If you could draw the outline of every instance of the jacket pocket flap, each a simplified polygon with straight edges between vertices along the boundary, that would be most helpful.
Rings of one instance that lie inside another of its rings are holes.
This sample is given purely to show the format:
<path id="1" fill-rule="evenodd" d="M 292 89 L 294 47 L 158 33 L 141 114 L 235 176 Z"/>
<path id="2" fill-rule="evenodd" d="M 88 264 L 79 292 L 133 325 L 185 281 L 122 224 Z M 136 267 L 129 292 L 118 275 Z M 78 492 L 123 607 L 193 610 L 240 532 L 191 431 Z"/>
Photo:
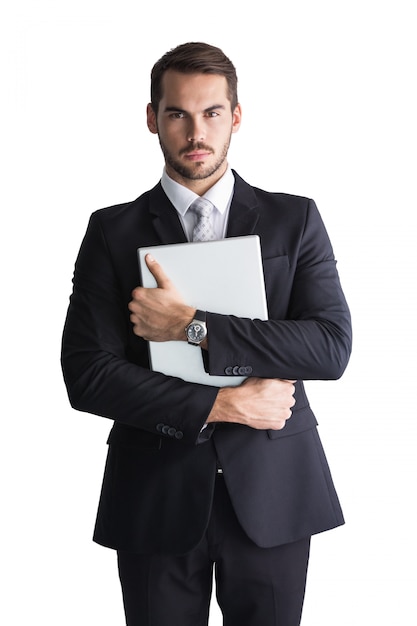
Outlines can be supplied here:
<path id="1" fill-rule="evenodd" d="M 107 441 L 108 445 L 120 445 L 148 450 L 159 450 L 161 447 L 161 437 L 147 431 L 132 427 L 120 424 L 115 424 L 109 434 Z"/>
<path id="2" fill-rule="evenodd" d="M 318 425 L 317 421 L 310 407 L 306 406 L 298 410 L 294 410 L 293 414 L 287 421 L 283 429 L 279 430 L 267 430 L 268 437 L 274 439 L 285 437 L 297 434 L 315 427 Z"/>

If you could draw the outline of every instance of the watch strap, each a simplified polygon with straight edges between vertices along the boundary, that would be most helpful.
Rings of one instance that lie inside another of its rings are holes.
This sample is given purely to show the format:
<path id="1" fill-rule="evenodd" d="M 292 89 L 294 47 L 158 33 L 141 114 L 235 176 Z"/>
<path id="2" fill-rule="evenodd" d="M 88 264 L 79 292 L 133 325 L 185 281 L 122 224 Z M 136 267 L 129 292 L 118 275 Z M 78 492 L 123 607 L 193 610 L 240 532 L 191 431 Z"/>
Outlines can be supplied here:
<path id="1" fill-rule="evenodd" d="M 193 321 L 195 320 L 200 321 L 206 323 L 206 311 L 196 310 L 196 312 L 194 316 Z"/>

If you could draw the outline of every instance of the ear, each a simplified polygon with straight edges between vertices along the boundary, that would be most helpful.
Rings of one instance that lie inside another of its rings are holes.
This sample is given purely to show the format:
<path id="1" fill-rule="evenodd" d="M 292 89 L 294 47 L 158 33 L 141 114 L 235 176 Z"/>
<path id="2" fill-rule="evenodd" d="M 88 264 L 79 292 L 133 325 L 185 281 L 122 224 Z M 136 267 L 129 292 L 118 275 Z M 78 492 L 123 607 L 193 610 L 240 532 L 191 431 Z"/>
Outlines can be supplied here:
<path id="1" fill-rule="evenodd" d="M 151 133 L 156 134 L 158 133 L 157 123 L 156 116 L 151 103 L 150 102 L 147 106 L 147 126 Z"/>
<path id="2" fill-rule="evenodd" d="M 232 133 L 234 133 L 238 131 L 240 127 L 242 116 L 242 114 L 241 105 L 238 103 L 233 112 L 232 117 Z"/>

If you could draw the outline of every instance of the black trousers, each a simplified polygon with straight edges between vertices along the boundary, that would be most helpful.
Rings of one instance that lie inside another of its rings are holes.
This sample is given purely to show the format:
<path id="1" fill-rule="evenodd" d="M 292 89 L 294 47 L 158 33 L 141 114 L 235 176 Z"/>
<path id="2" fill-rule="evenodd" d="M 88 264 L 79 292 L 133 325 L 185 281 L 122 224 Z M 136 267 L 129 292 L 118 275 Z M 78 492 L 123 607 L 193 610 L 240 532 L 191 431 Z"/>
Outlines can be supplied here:
<path id="1" fill-rule="evenodd" d="M 207 626 L 212 586 L 213 565 L 215 570 L 217 600 L 223 615 L 223 626 L 299 626 L 304 598 L 310 543 L 310 538 L 268 549 L 259 548 L 243 532 L 235 515 L 222 476 L 218 475 L 212 514 L 207 532 L 201 543 L 191 552 L 181 556 L 161 555 L 139 555 L 118 551 L 119 572 L 122 588 L 127 626 Z"/>

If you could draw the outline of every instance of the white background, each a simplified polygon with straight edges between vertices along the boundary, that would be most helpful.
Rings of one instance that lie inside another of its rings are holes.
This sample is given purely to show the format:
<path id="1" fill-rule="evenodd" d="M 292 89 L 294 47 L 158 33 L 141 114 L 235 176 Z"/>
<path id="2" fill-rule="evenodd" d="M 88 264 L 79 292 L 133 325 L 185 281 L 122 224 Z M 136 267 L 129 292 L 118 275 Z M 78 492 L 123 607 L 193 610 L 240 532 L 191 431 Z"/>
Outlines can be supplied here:
<path id="1" fill-rule="evenodd" d="M 1 361 L 1 541 L 2 597 L 0 621 L 7 626 L 123 625 L 123 614 L 114 553 L 91 542 L 110 421 L 71 410 L 60 373 L 60 338 L 69 297 L 74 260 L 92 210 L 133 199 L 156 183 L 163 168 L 157 138 L 147 131 L 145 117 L 151 65 L 167 50 L 185 41 L 202 40 L 222 47 L 237 67 L 244 115 L 242 129 L 233 138 L 230 163 L 249 183 L 271 190 L 306 195 L 315 198 L 331 236 L 354 323 L 354 350 L 348 370 L 340 381 L 309 383 L 310 395 L 348 524 L 314 539 L 302 626 L 360 626 L 415 623 L 416 435 L 415 378 L 416 314 L 412 296 L 415 291 L 416 64 L 415 25 L 411 2 L 354 0 L 235 3 L 186 3 L 95 0 L 15 0 L 2 8 L 0 18 L 1 85 Z M 218 609 L 213 609 L 211 626 L 221 625 Z"/>

